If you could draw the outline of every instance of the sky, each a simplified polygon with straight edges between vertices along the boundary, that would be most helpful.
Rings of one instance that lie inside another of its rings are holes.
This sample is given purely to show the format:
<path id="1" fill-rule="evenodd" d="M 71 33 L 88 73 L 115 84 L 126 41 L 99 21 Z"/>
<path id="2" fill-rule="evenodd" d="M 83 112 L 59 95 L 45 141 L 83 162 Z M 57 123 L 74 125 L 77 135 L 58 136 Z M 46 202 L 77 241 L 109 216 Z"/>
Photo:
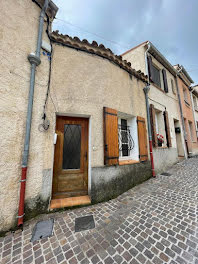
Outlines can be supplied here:
<path id="1" fill-rule="evenodd" d="M 86 39 L 91 43 L 94 39 L 99 44 L 101 43 L 112 50 L 115 54 L 119 55 L 131 48 L 147 40 L 151 41 L 154 45 L 167 59 L 172 65 L 179 64 L 183 65 L 193 80 L 196 85 L 198 82 L 198 0 L 108 0 L 53 0 L 59 9 L 53 24 L 53 30 L 59 30 L 59 33 L 66 34 L 73 37 L 76 36 L 81 39 Z"/>

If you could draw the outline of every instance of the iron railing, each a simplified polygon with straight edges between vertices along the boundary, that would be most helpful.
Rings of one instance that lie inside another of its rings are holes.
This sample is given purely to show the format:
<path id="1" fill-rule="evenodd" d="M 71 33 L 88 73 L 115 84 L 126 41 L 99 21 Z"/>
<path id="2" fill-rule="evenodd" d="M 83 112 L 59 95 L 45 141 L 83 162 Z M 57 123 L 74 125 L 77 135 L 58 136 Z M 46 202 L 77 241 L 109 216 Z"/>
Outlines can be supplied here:
<path id="1" fill-rule="evenodd" d="M 123 145 L 128 145 L 128 151 L 131 151 L 135 146 L 135 145 L 134 141 L 130 132 L 130 128 L 129 126 L 125 126 L 123 130 L 123 127 L 120 125 L 118 125 L 118 131 L 119 147 L 119 151 L 122 151 L 123 147 Z"/>

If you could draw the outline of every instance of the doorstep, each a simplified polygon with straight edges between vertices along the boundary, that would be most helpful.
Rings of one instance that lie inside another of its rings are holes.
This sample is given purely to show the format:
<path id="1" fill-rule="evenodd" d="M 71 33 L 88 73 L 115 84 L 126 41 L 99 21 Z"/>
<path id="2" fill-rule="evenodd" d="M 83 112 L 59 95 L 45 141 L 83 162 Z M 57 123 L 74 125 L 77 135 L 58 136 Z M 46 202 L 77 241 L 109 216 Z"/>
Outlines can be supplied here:
<path id="1" fill-rule="evenodd" d="M 72 197 L 66 198 L 56 199 L 52 199 L 50 203 L 50 209 L 55 209 L 67 207 L 70 207 L 82 205 L 87 205 L 91 204 L 91 200 L 89 196 L 87 195 L 85 196 Z"/>

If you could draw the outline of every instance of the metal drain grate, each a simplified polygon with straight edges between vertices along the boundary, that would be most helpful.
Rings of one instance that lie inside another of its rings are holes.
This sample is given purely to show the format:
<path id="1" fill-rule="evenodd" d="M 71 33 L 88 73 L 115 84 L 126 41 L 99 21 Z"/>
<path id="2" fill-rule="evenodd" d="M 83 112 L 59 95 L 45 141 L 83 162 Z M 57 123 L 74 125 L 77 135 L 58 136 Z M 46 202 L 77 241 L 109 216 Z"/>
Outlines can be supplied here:
<path id="1" fill-rule="evenodd" d="M 163 173 L 161 173 L 161 175 L 166 176 L 171 176 L 172 174 L 165 172 Z"/>
<path id="2" fill-rule="evenodd" d="M 37 222 L 37 223 L 34 228 L 32 234 L 31 242 L 37 241 L 37 240 L 51 236 L 52 234 L 54 222 L 53 218 L 48 220 Z"/>
<path id="3" fill-rule="evenodd" d="M 87 215 L 89 216 L 80 217 L 75 219 L 75 232 L 78 232 L 87 230 L 95 228 L 95 224 L 94 220 L 93 215 Z"/>

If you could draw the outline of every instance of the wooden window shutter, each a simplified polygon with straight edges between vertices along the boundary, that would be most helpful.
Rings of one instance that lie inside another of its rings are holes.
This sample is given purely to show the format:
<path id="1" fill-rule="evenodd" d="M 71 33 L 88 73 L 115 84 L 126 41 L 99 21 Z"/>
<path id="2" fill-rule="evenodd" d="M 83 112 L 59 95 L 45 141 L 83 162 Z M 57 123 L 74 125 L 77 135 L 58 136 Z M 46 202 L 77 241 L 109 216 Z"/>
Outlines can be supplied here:
<path id="1" fill-rule="evenodd" d="M 165 128 L 167 141 L 167 145 L 168 147 L 172 147 L 171 139 L 170 130 L 169 124 L 168 113 L 167 111 L 164 111 L 164 116 Z"/>
<path id="2" fill-rule="evenodd" d="M 148 156 L 147 139 L 147 132 L 146 127 L 145 118 L 137 116 L 139 117 L 137 117 L 138 133 L 139 149 L 139 155 L 141 163 L 143 161 L 144 161 L 148 160 Z"/>
<path id="3" fill-rule="evenodd" d="M 164 69 L 162 69 L 163 80 L 164 86 L 164 90 L 167 94 L 168 92 L 168 86 L 167 79 L 166 70 Z"/>
<path id="4" fill-rule="evenodd" d="M 157 147 L 158 145 L 157 135 L 156 130 L 156 126 L 155 113 L 155 109 L 153 104 L 150 104 L 150 120 L 152 132 L 152 142 L 154 147 Z"/>
<path id="5" fill-rule="evenodd" d="M 152 57 L 150 56 L 147 57 L 148 67 L 149 78 L 152 82 L 153 80 L 153 74 L 152 61 Z"/>
<path id="6" fill-rule="evenodd" d="M 118 132 L 118 123 L 117 110 L 112 109 L 107 107 L 104 107 L 103 109 L 103 113 L 104 133 L 104 164 L 107 165 L 113 165 L 118 164 L 119 160 L 119 151 Z"/>

